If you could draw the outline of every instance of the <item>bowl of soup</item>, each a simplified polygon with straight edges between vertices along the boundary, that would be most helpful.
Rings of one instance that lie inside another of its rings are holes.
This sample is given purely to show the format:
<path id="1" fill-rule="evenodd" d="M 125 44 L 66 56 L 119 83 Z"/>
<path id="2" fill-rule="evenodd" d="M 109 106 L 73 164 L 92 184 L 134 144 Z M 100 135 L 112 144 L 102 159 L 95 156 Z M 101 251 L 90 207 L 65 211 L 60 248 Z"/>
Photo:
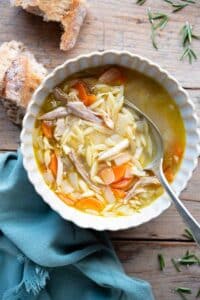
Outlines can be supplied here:
<path id="1" fill-rule="evenodd" d="M 156 146 L 153 141 L 147 122 L 136 113 L 126 107 L 125 103 L 126 99 L 132 102 L 152 119 L 161 132 L 164 144 L 163 172 L 177 194 L 183 190 L 191 176 L 193 171 L 197 164 L 199 137 L 197 127 L 197 118 L 195 114 L 193 105 L 188 96 L 177 81 L 157 65 L 142 57 L 126 52 L 107 51 L 102 53 L 94 53 L 69 60 L 54 70 L 43 82 L 34 94 L 28 108 L 24 119 L 21 137 L 21 145 L 24 166 L 32 183 L 45 202 L 65 219 L 73 222 L 81 227 L 99 230 L 118 230 L 138 226 L 158 216 L 170 206 L 170 201 L 155 175 L 145 169 L 156 153 Z"/>

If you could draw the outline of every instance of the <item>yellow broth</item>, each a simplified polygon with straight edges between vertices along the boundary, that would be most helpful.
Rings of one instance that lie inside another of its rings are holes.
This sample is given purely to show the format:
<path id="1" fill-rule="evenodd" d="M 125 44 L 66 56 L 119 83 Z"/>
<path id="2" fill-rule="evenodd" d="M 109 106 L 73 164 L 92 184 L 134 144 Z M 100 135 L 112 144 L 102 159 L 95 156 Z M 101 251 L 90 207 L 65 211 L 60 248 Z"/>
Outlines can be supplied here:
<path id="1" fill-rule="evenodd" d="M 168 181 L 172 182 L 179 168 L 183 155 L 185 147 L 185 133 L 184 124 L 179 110 L 175 102 L 166 90 L 158 83 L 154 80 L 136 71 L 130 70 L 131 69 L 120 68 L 125 78 L 125 83 L 124 92 L 125 98 L 131 101 L 150 117 L 153 120 L 160 130 L 164 141 L 165 153 L 163 169 Z M 64 81 L 59 87 L 65 91 L 67 84 L 75 79 L 83 79 L 89 85 L 97 84 L 99 76 L 109 67 L 102 67 L 100 68 L 95 68 L 86 70 L 75 74 Z M 40 112 L 40 115 L 50 111 L 54 108 L 61 105 L 61 102 L 56 100 L 54 96 L 51 93 L 45 100 Z M 157 197 L 161 195 L 162 191 L 161 187 L 157 187 L 156 191 L 149 197 L 146 196 L 139 199 L 140 205 L 136 206 L 135 211 L 138 211 L 142 208 L 152 203 Z M 37 163 L 42 174 L 46 167 L 42 164 L 38 158 L 38 146 L 34 145 L 35 155 Z M 143 166 L 150 160 L 146 154 L 143 159 L 141 157 L 141 162 Z M 49 140 L 52 147 L 57 147 L 55 140 L 53 138 Z M 40 129 L 42 121 L 36 120 L 35 127 Z M 55 183 L 49 186 L 52 190 L 56 191 L 56 185 Z M 66 201 L 65 197 L 60 197 L 66 204 L 71 205 L 70 201 Z M 147 191 L 152 191 L 152 186 L 146 188 Z M 124 214 L 122 213 L 116 213 L 116 217 Z"/>

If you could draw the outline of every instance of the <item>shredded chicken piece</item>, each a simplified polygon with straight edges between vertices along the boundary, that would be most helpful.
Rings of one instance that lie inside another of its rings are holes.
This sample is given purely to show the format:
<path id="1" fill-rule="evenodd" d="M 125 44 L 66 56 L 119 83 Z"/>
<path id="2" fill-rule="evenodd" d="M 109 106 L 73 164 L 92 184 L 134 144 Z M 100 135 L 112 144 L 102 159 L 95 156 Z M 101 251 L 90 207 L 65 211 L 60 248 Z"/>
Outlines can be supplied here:
<path id="1" fill-rule="evenodd" d="M 99 113 L 100 118 L 101 116 L 106 126 L 110 129 L 114 129 L 114 122 L 113 121 L 108 114 L 109 113 L 103 112 L 100 114 Z"/>
<path id="2" fill-rule="evenodd" d="M 124 139 L 124 140 L 120 142 L 120 143 L 113 147 L 108 150 L 104 151 L 100 153 L 98 159 L 99 161 L 106 160 L 111 157 L 119 153 L 127 148 L 128 148 L 129 144 L 129 140 L 128 139 Z"/>
<path id="3" fill-rule="evenodd" d="M 140 186 L 155 185 L 159 185 L 160 183 L 157 178 L 152 176 L 153 177 L 143 177 L 138 180 L 129 191 L 124 199 L 124 204 L 127 204 L 128 200 L 132 198 L 133 196 L 137 194 L 137 188 Z"/>
<path id="4" fill-rule="evenodd" d="M 69 113 L 69 112 L 66 107 L 59 107 L 49 112 L 44 114 L 37 119 L 41 120 L 52 120 L 65 117 L 70 114 Z"/>
<path id="5" fill-rule="evenodd" d="M 74 102 L 70 102 L 67 104 L 68 112 L 78 117 L 91 122 L 99 124 L 102 124 L 102 120 L 90 109 L 85 106 L 82 102 L 78 101 Z"/>
<path id="6" fill-rule="evenodd" d="M 60 101 L 64 104 L 66 105 L 70 99 L 69 100 L 69 96 L 59 88 L 55 88 L 53 91 L 53 94 L 56 99 Z"/>
<path id="7" fill-rule="evenodd" d="M 96 192 L 100 192 L 100 189 L 92 183 L 87 172 L 84 167 L 82 163 L 73 150 L 71 150 L 69 154 L 68 154 L 71 161 L 74 165 L 77 171 L 80 175 L 85 181 L 89 186 L 90 188 Z"/>

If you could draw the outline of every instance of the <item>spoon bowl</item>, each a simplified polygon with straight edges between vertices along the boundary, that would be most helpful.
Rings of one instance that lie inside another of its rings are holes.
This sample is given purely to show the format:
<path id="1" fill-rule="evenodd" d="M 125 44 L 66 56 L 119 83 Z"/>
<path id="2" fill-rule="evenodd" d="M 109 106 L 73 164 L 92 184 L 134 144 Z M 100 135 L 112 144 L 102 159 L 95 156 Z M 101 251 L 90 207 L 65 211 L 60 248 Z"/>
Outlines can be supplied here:
<path id="1" fill-rule="evenodd" d="M 149 126 L 150 131 L 153 142 L 155 146 L 156 152 L 152 160 L 145 168 L 145 170 L 149 170 L 153 172 L 158 179 L 165 190 L 168 194 L 175 205 L 177 210 L 185 223 L 190 229 L 197 244 L 200 248 L 200 224 L 194 218 L 185 206 L 172 189 L 165 177 L 163 170 L 164 146 L 162 137 L 160 131 L 151 119 L 131 102 L 129 100 L 125 100 L 125 105 L 129 110 L 133 110 L 142 118 L 146 120 Z"/>

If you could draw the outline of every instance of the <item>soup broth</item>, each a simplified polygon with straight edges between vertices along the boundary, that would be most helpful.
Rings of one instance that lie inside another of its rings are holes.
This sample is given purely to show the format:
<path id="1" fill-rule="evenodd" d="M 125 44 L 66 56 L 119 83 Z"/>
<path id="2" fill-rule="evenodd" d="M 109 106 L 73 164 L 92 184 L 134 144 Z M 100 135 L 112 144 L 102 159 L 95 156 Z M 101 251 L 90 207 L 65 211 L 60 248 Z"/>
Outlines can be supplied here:
<path id="1" fill-rule="evenodd" d="M 151 118 L 159 128 L 164 141 L 165 153 L 163 168 L 165 175 L 169 182 L 173 181 L 178 170 L 183 156 L 185 145 L 185 134 L 184 125 L 178 107 L 167 91 L 158 83 L 152 79 L 136 71 L 115 66 L 105 66 L 105 67 L 89 69 L 75 74 L 67 79 L 46 98 L 36 121 L 33 136 L 33 144 L 37 163 L 47 185 L 55 192 L 58 197 L 68 205 L 87 213 L 103 216 L 117 216 L 132 215 L 151 203 L 163 193 L 162 189 L 154 174 L 144 171 L 144 167 L 152 160 L 156 150 L 151 138 L 147 122 L 124 106 L 124 99 L 131 101 Z"/>

